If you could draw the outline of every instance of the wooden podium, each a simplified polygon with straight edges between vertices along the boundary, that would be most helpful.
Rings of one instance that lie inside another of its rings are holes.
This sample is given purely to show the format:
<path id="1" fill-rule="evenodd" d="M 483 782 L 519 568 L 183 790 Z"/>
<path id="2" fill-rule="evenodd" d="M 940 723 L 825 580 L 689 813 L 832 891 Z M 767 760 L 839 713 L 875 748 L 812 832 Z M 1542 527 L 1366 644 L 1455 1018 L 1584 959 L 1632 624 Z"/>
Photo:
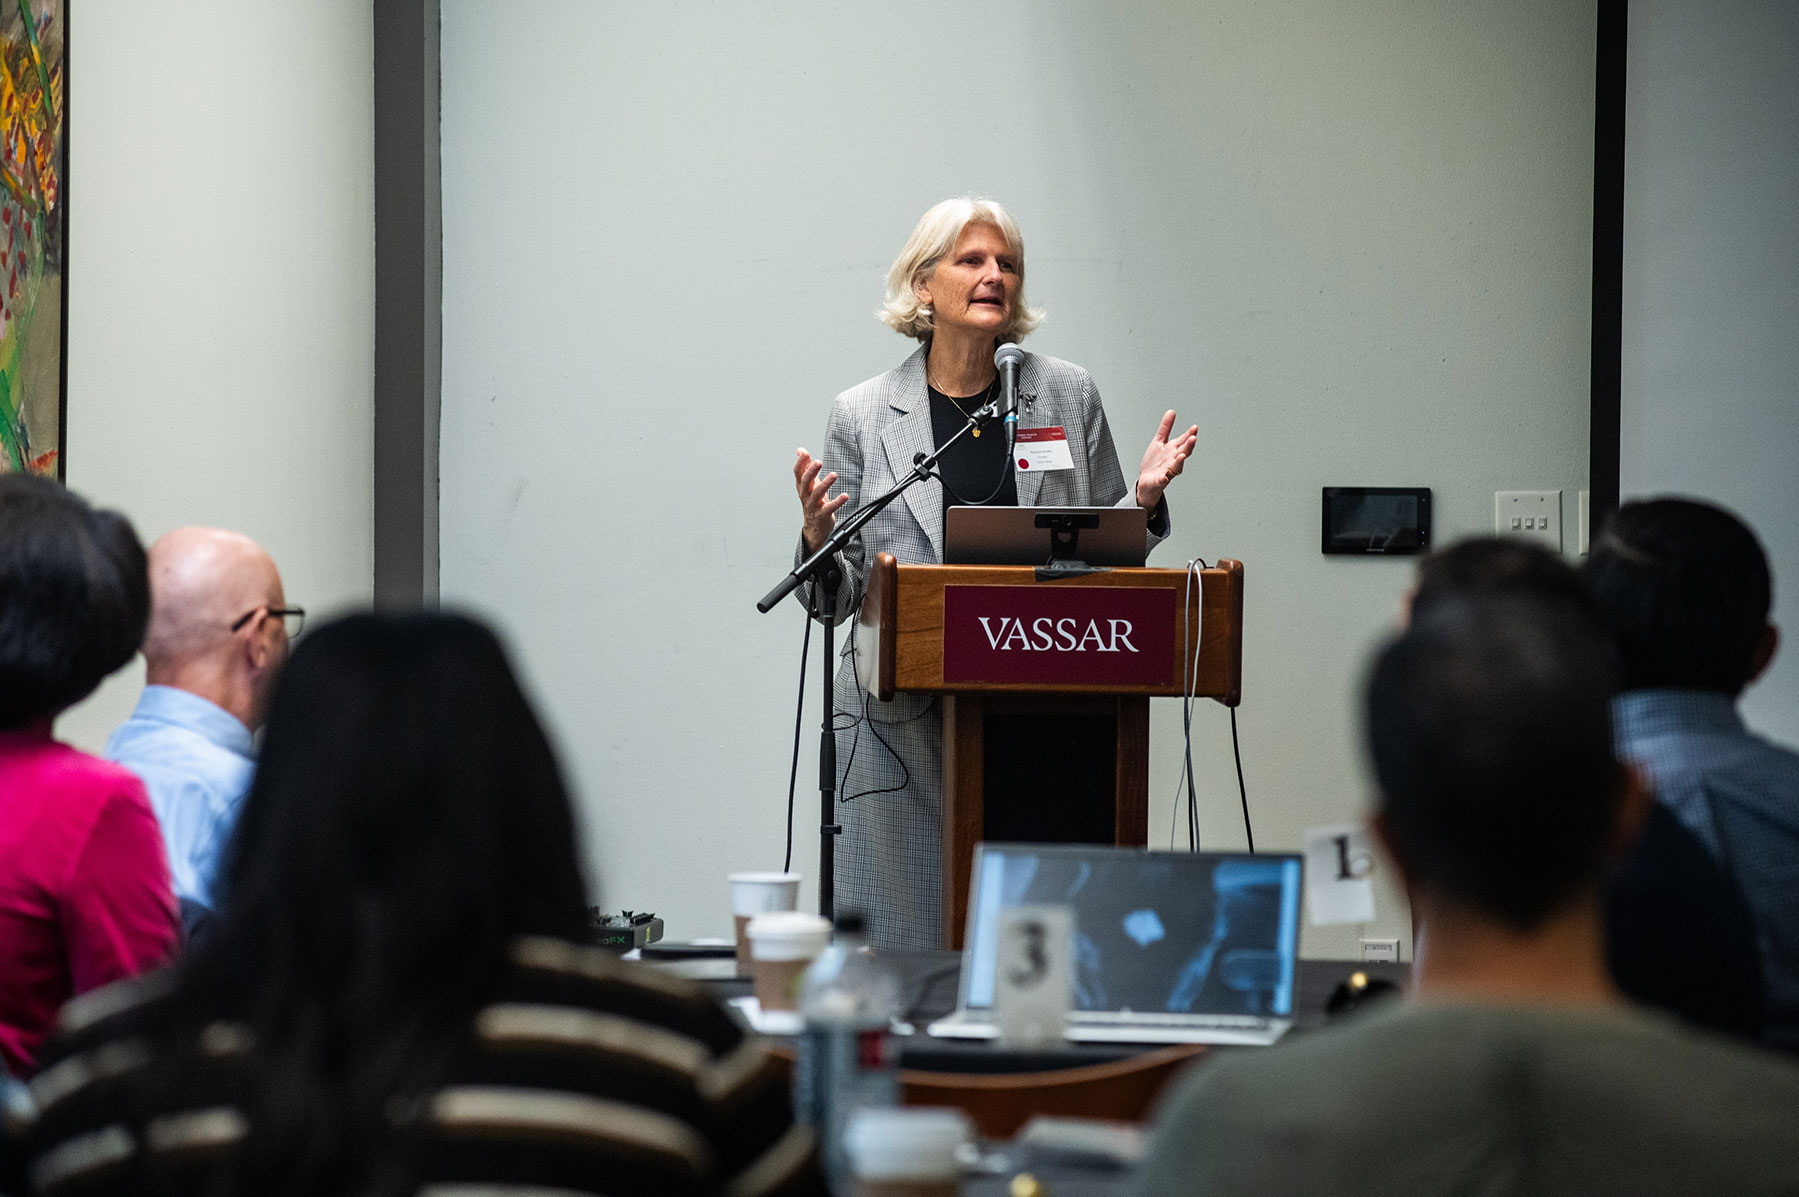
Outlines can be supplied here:
<path id="1" fill-rule="evenodd" d="M 983 839 L 1147 844 L 1149 697 L 1190 693 L 1236 707 L 1241 695 L 1243 566 L 1228 558 L 1201 572 L 1197 589 L 1184 569 L 1126 568 L 1040 582 L 1031 567 L 903 565 L 884 552 L 874 562 L 855 633 L 859 658 L 872 664 L 864 683 L 882 701 L 901 691 L 942 694 L 943 740 L 943 944 L 962 947 L 974 846 Z M 1058 769 L 1058 733 L 1093 740 L 1109 758 L 1110 806 L 1095 803 L 1108 771 L 1074 767 L 1052 785 L 1045 777 Z M 1051 795 L 1075 805 L 1039 804 L 1027 791 Z M 1019 749 L 1027 736 L 1051 741 Z"/>

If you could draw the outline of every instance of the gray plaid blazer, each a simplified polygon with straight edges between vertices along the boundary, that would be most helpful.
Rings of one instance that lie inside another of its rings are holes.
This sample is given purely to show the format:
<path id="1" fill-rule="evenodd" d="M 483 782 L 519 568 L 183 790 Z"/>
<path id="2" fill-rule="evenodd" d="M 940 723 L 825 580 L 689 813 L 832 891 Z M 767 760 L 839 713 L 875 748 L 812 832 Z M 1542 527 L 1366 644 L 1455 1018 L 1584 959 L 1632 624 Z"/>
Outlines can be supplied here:
<path id="1" fill-rule="evenodd" d="M 936 947 L 939 943 L 941 730 L 935 697 L 899 693 L 890 703 L 871 698 L 856 677 L 853 638 L 846 636 L 834 689 L 840 729 L 838 750 L 840 817 L 846 828 L 837 850 L 836 882 L 840 907 L 866 914 L 870 943 L 889 947 Z M 914 457 L 935 448 L 925 372 L 925 346 L 896 367 L 837 396 L 827 426 L 821 469 L 839 474 L 833 492 L 849 494 L 848 513 L 883 494 L 912 469 Z M 1027 352 L 1019 375 L 1019 429 L 1062 426 L 1067 438 L 1073 470 L 1015 473 L 1019 506 L 1127 506 L 1133 502 L 1093 380 L 1079 365 Z M 832 619 L 841 623 L 859 610 L 873 554 L 890 551 L 901 563 L 938 563 L 943 557 L 944 503 L 941 483 L 933 479 L 918 483 L 871 521 L 839 557 L 845 584 L 838 588 Z M 1151 517 L 1150 549 L 1169 533 L 1165 504 Z M 810 582 L 797 592 L 810 611 L 814 600 Z M 872 726 L 847 726 L 865 715 Z"/>

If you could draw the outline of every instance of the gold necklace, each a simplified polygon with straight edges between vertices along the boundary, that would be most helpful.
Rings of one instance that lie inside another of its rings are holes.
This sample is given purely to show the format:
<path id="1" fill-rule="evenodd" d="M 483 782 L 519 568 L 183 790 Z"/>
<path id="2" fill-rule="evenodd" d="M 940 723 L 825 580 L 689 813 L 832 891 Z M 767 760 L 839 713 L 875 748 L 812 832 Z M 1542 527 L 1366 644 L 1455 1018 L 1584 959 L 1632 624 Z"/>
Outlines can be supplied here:
<path id="1" fill-rule="evenodd" d="M 930 387 L 946 398 L 968 419 L 974 419 L 974 413 L 963 407 L 959 400 L 941 387 L 932 380 L 927 367 L 927 382 Z M 983 402 L 977 405 L 977 409 L 991 400 L 993 389 L 998 380 L 996 375 L 979 397 Z M 978 439 L 981 435 L 981 430 L 978 426 L 971 430 L 973 437 Z"/>

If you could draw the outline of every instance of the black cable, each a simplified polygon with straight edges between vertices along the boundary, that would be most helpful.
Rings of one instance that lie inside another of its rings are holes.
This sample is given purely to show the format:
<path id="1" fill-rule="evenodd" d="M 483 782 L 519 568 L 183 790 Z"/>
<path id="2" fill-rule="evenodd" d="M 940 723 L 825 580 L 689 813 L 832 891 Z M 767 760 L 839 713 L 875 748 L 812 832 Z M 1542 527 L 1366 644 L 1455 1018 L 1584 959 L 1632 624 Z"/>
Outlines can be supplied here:
<path id="1" fill-rule="evenodd" d="M 1243 774 L 1240 747 L 1238 742 L 1236 708 L 1230 707 L 1233 750 L 1240 793 L 1248 851 L 1253 854 L 1255 850 Z"/>
<path id="2" fill-rule="evenodd" d="M 868 713 L 868 695 L 863 691 L 863 713 L 859 716 L 852 711 L 834 711 L 832 733 L 855 730 L 837 785 L 839 803 L 876 794 L 895 792 L 910 784 L 909 769 L 904 760 L 879 733 Z M 870 731 L 902 769 L 902 781 L 898 786 L 843 796 L 842 792 L 859 745 L 861 725 L 869 723 Z M 799 708 L 796 712 L 796 728 L 788 797 L 787 846 L 784 871 L 790 871 L 799 749 L 803 725 L 803 702 L 806 668 L 812 620 L 817 617 L 809 607 L 802 652 Z M 857 661 L 853 630 L 846 646 L 854 671 Z"/>
<path id="3" fill-rule="evenodd" d="M 905 1006 L 900 1021 L 912 1022 L 917 1016 L 919 1009 L 931 992 L 944 977 L 959 974 L 963 964 L 959 959 L 952 963 L 934 968 L 925 974 L 912 998 Z"/>
<path id="4" fill-rule="evenodd" d="M 1195 772 L 1192 761 L 1192 698 L 1190 692 L 1183 697 L 1184 753 L 1183 776 L 1186 784 L 1189 834 L 1189 851 L 1197 852 L 1199 848 L 1196 784 Z"/>
<path id="5" fill-rule="evenodd" d="M 870 697 L 866 687 L 861 687 L 862 716 L 839 712 L 849 716 L 853 722 L 837 730 L 856 729 L 842 769 L 838 785 L 839 803 L 845 803 L 865 797 L 902 791 L 910 785 L 909 767 L 904 759 L 880 733 L 869 709 Z M 898 785 L 843 795 L 859 744 L 862 725 L 867 725 L 870 733 L 900 767 L 902 779 Z M 847 645 L 853 676 L 860 678 L 857 643 L 852 632 Z M 920 717 L 931 709 L 928 705 Z"/>
<path id="6" fill-rule="evenodd" d="M 1178 780 L 1177 782 L 1177 795 L 1175 800 L 1171 802 L 1170 833 L 1169 851 L 1173 851 L 1175 847 L 1175 837 L 1178 824 L 1178 817 L 1181 809 L 1178 792 Z"/>
<path id="7" fill-rule="evenodd" d="M 1189 839 L 1189 852 L 1197 851 L 1197 831 L 1195 819 L 1195 788 L 1193 774 L 1191 743 L 1191 727 L 1188 700 L 1183 694 L 1183 761 L 1180 783 L 1186 792 L 1185 806 Z"/>
<path id="8" fill-rule="evenodd" d="M 846 755 L 838 785 L 839 803 L 845 803 L 862 798 L 901 791 L 910 786 L 909 765 L 880 732 L 876 721 L 872 719 L 869 692 L 862 686 L 861 704 L 862 712 L 859 717 L 847 712 L 838 712 L 839 717 L 847 717 L 852 721 L 839 727 L 834 726 L 834 731 L 855 730 L 849 751 Z M 863 724 L 900 768 L 901 780 L 898 785 L 848 794 L 843 794 L 859 746 L 861 729 Z M 984 498 L 972 503 L 957 494 L 940 472 L 932 472 L 931 476 L 961 505 L 985 505 L 999 495 L 1012 471 L 1015 424 L 1005 421 L 1008 447 L 1002 472 L 992 491 Z M 850 656 L 853 676 L 860 677 L 857 645 L 852 629 L 847 647 Z M 991 384 L 983 398 L 990 399 L 995 384 Z M 930 712 L 930 705 L 915 719 Z"/>
<path id="9" fill-rule="evenodd" d="M 1194 645 L 1192 654 L 1187 653 L 1183 644 L 1183 766 L 1181 776 L 1177 781 L 1177 792 L 1183 782 L 1187 792 L 1189 851 L 1199 851 L 1198 812 L 1195 773 L 1192 762 L 1192 708 L 1195 701 L 1193 692 L 1197 684 L 1197 658 L 1200 645 Z M 1203 612 L 1203 588 L 1200 584 L 1198 570 L 1206 567 L 1203 558 L 1196 558 L 1188 563 L 1183 595 L 1183 639 L 1188 637 L 1189 614 L 1194 590 L 1199 588 Z"/>
<path id="10" fill-rule="evenodd" d="M 808 611 L 803 635 L 795 726 L 786 819 L 786 847 L 784 857 L 783 872 L 790 872 L 793 847 L 795 803 L 798 764 L 800 753 L 810 634 L 813 620 L 812 612 Z"/>
<path id="11" fill-rule="evenodd" d="M 1003 489 L 1007 479 L 1013 475 L 1012 461 L 1015 450 L 1015 424 L 1008 421 L 1004 423 L 1008 443 L 1003 466 L 996 484 L 986 497 L 978 500 L 968 500 L 954 490 L 939 470 L 931 474 L 957 503 L 964 506 L 984 506 L 992 502 Z M 999 381 L 997 377 L 980 398 L 991 403 L 994 389 Z M 981 406 L 987 406 L 985 401 Z"/>
<path id="12" fill-rule="evenodd" d="M 1180 792 L 1187 784 L 1191 766 L 1190 725 L 1187 718 L 1188 706 L 1188 694 L 1190 690 L 1186 624 L 1186 610 L 1184 606 L 1183 613 L 1182 684 L 1184 741 L 1183 746 L 1183 764 L 1176 783 L 1177 794 L 1171 808 L 1171 827 L 1170 850 L 1174 849 L 1174 829 L 1181 809 Z M 1192 817 L 1192 805 L 1188 803 L 1189 851 L 1194 850 L 1195 829 Z M 1188 589 L 1184 593 L 1184 602 L 1190 606 L 1190 576 Z"/>

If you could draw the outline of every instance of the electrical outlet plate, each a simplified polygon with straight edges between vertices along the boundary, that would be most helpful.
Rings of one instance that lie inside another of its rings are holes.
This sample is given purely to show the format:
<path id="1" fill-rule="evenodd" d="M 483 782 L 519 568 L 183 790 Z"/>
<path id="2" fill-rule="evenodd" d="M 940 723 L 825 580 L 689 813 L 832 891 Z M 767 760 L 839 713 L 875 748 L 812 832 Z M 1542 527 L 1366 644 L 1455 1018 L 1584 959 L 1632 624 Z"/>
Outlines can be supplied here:
<path id="1" fill-rule="evenodd" d="M 1360 942 L 1361 950 L 1361 957 L 1364 962 L 1399 962 L 1399 943 L 1397 938 L 1362 938 Z"/>
<path id="2" fill-rule="evenodd" d="M 1537 540 L 1558 553 L 1562 551 L 1561 490 L 1544 491 L 1512 491 L 1495 493 L 1495 532 L 1499 535 L 1517 535 Z"/>

